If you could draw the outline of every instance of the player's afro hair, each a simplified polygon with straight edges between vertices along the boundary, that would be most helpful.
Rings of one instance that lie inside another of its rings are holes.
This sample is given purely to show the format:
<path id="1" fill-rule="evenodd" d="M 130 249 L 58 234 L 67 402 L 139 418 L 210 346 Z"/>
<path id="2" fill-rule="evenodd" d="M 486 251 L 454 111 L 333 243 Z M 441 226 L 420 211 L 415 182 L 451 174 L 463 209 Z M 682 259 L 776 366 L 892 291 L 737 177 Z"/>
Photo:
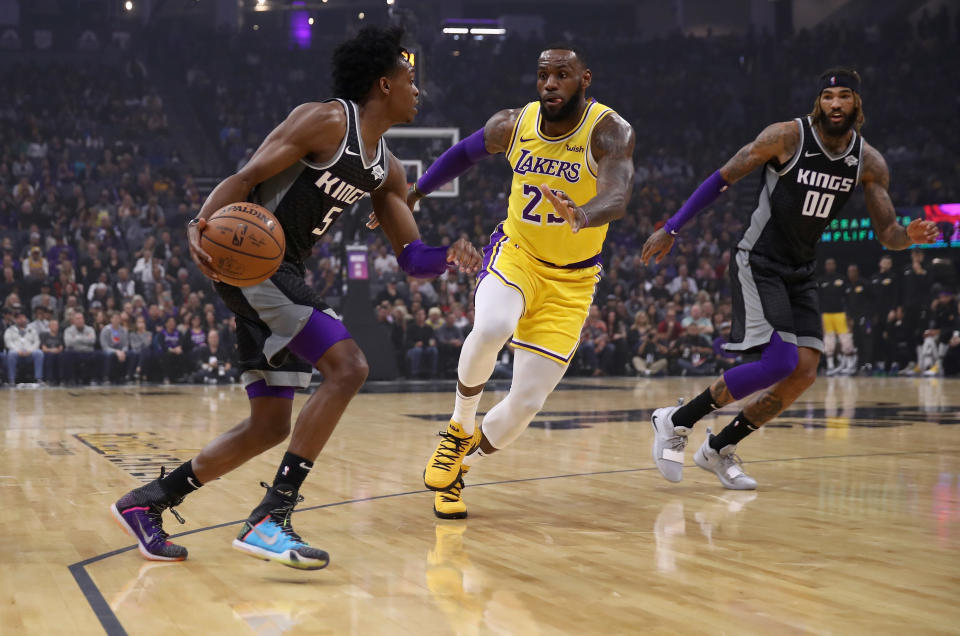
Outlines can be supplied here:
<path id="1" fill-rule="evenodd" d="M 401 56 L 407 52 L 400 44 L 405 30 L 400 26 L 380 27 L 371 25 L 363 27 L 355 37 L 340 44 L 334 51 L 332 60 L 333 96 L 361 103 L 365 101 L 372 86 L 382 77 L 390 75 L 400 64 Z"/>

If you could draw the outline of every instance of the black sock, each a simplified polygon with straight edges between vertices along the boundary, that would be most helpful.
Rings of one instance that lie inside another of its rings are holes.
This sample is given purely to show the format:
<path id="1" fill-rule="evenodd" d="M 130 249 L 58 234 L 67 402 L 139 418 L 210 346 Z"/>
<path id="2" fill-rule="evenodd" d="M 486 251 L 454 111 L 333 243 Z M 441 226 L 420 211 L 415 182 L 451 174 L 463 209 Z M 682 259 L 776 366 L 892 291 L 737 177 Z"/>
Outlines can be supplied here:
<path id="1" fill-rule="evenodd" d="M 159 484 L 165 493 L 171 498 L 178 499 L 198 489 L 203 485 L 193 472 L 191 461 L 188 460 L 163 478 Z"/>
<path id="2" fill-rule="evenodd" d="M 714 403 L 709 386 L 705 391 L 678 409 L 673 414 L 672 419 L 674 426 L 692 427 L 699 420 L 720 407 Z"/>
<path id="3" fill-rule="evenodd" d="M 713 436 L 709 439 L 709 444 L 713 449 L 718 451 L 728 445 L 735 445 L 751 433 L 755 431 L 759 428 L 750 422 L 741 411 L 720 433 Z"/>
<path id="4" fill-rule="evenodd" d="M 281 483 L 291 485 L 294 489 L 298 491 L 314 463 L 287 451 L 284 456 L 274 480 L 273 485 L 275 486 Z"/>

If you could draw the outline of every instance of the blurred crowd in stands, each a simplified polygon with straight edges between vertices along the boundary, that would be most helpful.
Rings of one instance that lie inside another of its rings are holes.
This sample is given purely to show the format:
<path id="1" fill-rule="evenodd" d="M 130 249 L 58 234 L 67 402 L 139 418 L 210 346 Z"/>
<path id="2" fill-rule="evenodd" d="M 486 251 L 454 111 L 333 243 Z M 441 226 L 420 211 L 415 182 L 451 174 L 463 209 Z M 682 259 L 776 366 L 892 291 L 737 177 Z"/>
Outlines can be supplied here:
<path id="1" fill-rule="evenodd" d="M 235 322 L 186 253 L 184 223 L 198 211 L 206 193 L 197 177 L 222 177 L 244 164 L 266 133 L 297 103 L 328 97 L 330 82 L 317 68 L 330 52 L 285 50 L 231 38 L 171 33 L 140 61 L 97 65 L 90 62 L 0 65 L 0 280 L 5 384 L 32 381 L 62 384 L 146 382 L 236 382 Z M 586 375 L 713 375 L 739 362 L 722 348 L 732 320 L 727 264 L 753 207 L 756 180 L 746 179 L 685 229 L 670 256 L 658 265 L 644 266 L 638 257 L 644 240 L 700 182 L 767 124 L 807 113 L 814 103 L 816 75 L 839 61 L 856 66 L 864 77 L 865 136 L 891 164 L 891 197 L 899 207 L 960 200 L 960 77 L 955 68 L 957 37 L 929 22 L 867 29 L 825 27 L 799 33 L 785 41 L 758 36 L 674 37 L 645 41 L 614 36 L 582 42 L 595 76 L 589 94 L 617 109 L 637 130 L 636 179 L 627 217 L 611 226 L 604 252 L 604 270 L 571 372 Z M 830 374 L 960 374 L 956 255 L 916 251 L 869 262 L 841 258 L 820 282 L 825 302 L 845 315 L 851 339 L 838 334 Z M 373 307 L 382 329 L 388 329 L 402 376 L 454 378 L 459 350 L 473 322 L 473 278 L 451 272 L 432 282 L 405 277 L 381 234 L 361 227 L 370 205 L 363 200 L 315 249 L 307 264 L 308 282 L 336 308 L 347 284 L 341 270 L 343 244 L 358 241 L 369 244 Z M 465 41 L 419 33 L 420 53 L 427 61 L 420 126 L 454 126 L 469 134 L 495 112 L 534 99 L 536 42 L 520 39 Z M 461 179 L 459 198 L 425 200 L 416 215 L 425 242 L 444 245 L 465 236 L 480 248 L 504 214 L 511 172 L 501 157 L 485 161 Z M 168 101 L 185 102 L 210 137 L 191 141 L 218 147 L 223 174 L 193 175 L 185 159 L 193 150 L 170 131 Z M 397 156 L 431 162 L 445 149 L 443 143 L 390 142 Z M 164 64 L 182 75 L 184 94 L 162 94 L 151 79 Z M 851 201 L 844 215 L 866 217 L 860 196 Z M 497 372 L 509 375 L 509 347 Z"/>

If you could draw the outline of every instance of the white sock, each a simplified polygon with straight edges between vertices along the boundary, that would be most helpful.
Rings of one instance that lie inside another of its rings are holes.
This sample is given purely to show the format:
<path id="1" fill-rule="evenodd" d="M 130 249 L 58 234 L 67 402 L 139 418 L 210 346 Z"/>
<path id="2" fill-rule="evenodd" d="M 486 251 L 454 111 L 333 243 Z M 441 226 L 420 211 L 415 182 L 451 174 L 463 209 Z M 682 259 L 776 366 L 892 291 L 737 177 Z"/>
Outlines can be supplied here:
<path id="1" fill-rule="evenodd" d="M 452 416 L 452 420 L 459 424 L 465 433 L 472 435 L 475 429 L 475 420 L 479 402 L 482 395 L 482 391 L 473 396 L 467 397 L 462 395 L 458 389 L 456 393 L 455 408 Z"/>
<path id="2" fill-rule="evenodd" d="M 474 452 L 464 457 L 462 464 L 466 467 L 473 468 L 480 462 L 488 457 L 488 454 L 478 447 Z"/>

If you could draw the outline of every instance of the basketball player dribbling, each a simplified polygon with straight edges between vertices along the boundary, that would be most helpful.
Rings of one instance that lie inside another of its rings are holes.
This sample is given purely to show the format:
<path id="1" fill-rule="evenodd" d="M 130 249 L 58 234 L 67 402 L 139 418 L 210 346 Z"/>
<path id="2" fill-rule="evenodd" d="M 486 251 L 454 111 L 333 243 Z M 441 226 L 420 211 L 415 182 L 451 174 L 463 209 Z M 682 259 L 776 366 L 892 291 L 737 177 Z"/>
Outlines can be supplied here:
<path id="1" fill-rule="evenodd" d="M 516 439 L 523 432 L 563 376 L 579 342 L 581 332 L 601 272 L 600 253 L 609 223 L 624 216 L 632 187 L 634 132 L 628 123 L 608 107 L 584 96 L 593 78 L 579 49 L 559 44 L 540 53 L 537 72 L 538 101 L 494 114 L 484 127 L 445 152 L 413 186 L 408 201 L 412 204 L 484 158 L 502 152 L 514 170 L 506 219 L 491 235 L 475 295 L 475 326 L 464 342 L 458 366 L 458 383 L 453 416 L 424 472 L 424 485 L 435 491 L 434 512 L 440 518 L 464 518 L 467 513 L 462 497 L 463 474 Z M 474 424 L 483 387 L 492 374 L 499 351 L 510 337 L 515 350 L 512 386 L 506 398 L 487 412 L 481 427 Z"/>
<path id="2" fill-rule="evenodd" d="M 329 555 L 300 538 L 291 525 L 292 510 L 302 498 L 298 491 L 346 407 L 367 377 L 366 359 L 337 316 L 305 282 L 303 261 L 345 208 L 369 192 L 375 214 L 392 245 L 404 272 L 420 277 L 440 276 L 452 262 L 466 272 L 477 272 L 482 255 L 463 239 L 448 248 L 424 246 L 406 200 L 407 186 L 404 168 L 387 148 L 382 136 L 392 125 L 413 121 L 419 99 L 412 68 L 401 45 L 402 29 L 368 27 L 337 47 L 333 56 L 334 99 L 298 106 L 267 138 L 245 166 L 216 187 L 188 227 L 191 256 L 203 272 L 214 281 L 218 279 L 198 241 L 208 217 L 227 204 L 248 200 L 270 209 L 283 227 L 287 246 L 284 261 L 272 278 L 251 287 L 238 288 L 216 281 L 217 292 L 237 317 L 240 367 L 250 403 L 250 417 L 205 446 L 196 457 L 153 482 L 129 492 L 112 506 L 113 515 L 137 540 L 142 555 L 153 560 L 184 560 L 188 550 L 167 540 L 160 515 L 181 502 L 185 496 L 288 438 L 295 389 L 308 386 L 314 366 L 325 379 L 299 412 L 288 447 L 272 485 L 250 515 L 232 545 L 246 554 L 301 569 L 318 569 L 328 565 Z"/>
<path id="3" fill-rule="evenodd" d="M 735 452 L 737 443 L 779 414 L 813 384 L 824 345 L 815 274 L 815 247 L 824 229 L 838 214 L 861 182 L 877 239 L 889 250 L 903 250 L 915 243 L 933 242 L 940 233 L 933 222 L 916 219 L 906 227 L 899 225 L 888 191 L 889 172 L 881 154 L 858 134 L 864 121 L 859 76 L 853 69 L 833 68 L 821 75 L 813 112 L 809 116 L 770 125 L 697 188 L 680 210 L 647 240 L 642 251 L 643 262 L 660 261 L 668 254 L 681 227 L 710 204 L 729 186 L 761 166 L 765 169 L 757 207 L 738 246 L 730 267 L 734 307 L 733 326 L 728 350 L 759 354 L 759 359 L 728 370 L 701 394 L 682 406 L 659 408 L 652 413 L 654 461 L 664 477 L 673 482 L 681 481 L 685 446 L 695 423 L 710 412 L 758 392 L 732 421 L 715 436 L 710 431 L 693 459 L 698 466 L 715 474 L 726 489 L 755 490 L 757 481 L 743 472 Z"/>

